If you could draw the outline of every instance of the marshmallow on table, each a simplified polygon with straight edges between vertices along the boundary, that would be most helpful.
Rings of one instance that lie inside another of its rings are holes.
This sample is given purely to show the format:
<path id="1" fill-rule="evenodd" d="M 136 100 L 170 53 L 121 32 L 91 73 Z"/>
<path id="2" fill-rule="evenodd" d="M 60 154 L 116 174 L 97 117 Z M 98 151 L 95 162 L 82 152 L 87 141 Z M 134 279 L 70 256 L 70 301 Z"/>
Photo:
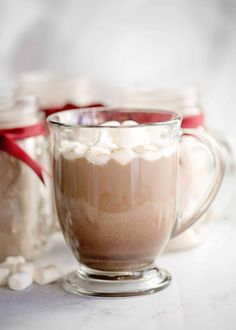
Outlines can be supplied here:
<path id="1" fill-rule="evenodd" d="M 0 286 L 4 286 L 8 283 L 9 288 L 16 291 L 20 291 L 24 290 L 32 285 L 34 279 L 37 284 L 46 284 L 54 282 L 60 278 L 61 274 L 59 270 L 55 265 L 51 265 L 34 270 L 34 265 L 29 262 L 25 262 L 25 260 L 21 255 L 16 257 L 8 257 L 5 262 L 0 265 Z M 15 272 L 12 274 L 10 273 Z"/>
<path id="2" fill-rule="evenodd" d="M 9 288 L 16 291 L 20 291 L 24 290 L 32 285 L 33 281 L 33 278 L 31 274 L 24 272 L 18 272 L 16 273 L 11 275 L 8 280 L 8 284 Z"/>
<path id="3" fill-rule="evenodd" d="M 22 263 L 26 262 L 25 261 L 25 258 L 22 256 L 10 256 L 8 257 L 7 257 L 5 261 L 8 263 L 16 263 L 14 264 L 19 263 L 17 264 Z"/>
<path id="4" fill-rule="evenodd" d="M 5 286 L 8 282 L 8 278 L 10 274 L 10 272 L 9 268 L 0 267 L 0 286 Z"/>
<path id="5" fill-rule="evenodd" d="M 29 273 L 33 278 L 34 274 L 34 265 L 32 263 L 26 262 L 27 263 L 18 264 L 17 268 L 17 272 L 22 272 Z"/>
<path id="6" fill-rule="evenodd" d="M 4 262 L 3 262 L 2 266 L 3 266 L 9 269 L 11 273 L 15 273 L 19 264 L 21 264 L 25 263 L 25 258 L 22 256 L 9 256 L 9 258 L 8 256 Z"/>
<path id="7" fill-rule="evenodd" d="M 40 285 L 47 284 L 57 281 L 61 276 L 61 274 L 58 268 L 54 265 L 50 265 L 48 266 L 39 268 L 35 270 L 34 280 L 35 282 L 36 283 Z"/>

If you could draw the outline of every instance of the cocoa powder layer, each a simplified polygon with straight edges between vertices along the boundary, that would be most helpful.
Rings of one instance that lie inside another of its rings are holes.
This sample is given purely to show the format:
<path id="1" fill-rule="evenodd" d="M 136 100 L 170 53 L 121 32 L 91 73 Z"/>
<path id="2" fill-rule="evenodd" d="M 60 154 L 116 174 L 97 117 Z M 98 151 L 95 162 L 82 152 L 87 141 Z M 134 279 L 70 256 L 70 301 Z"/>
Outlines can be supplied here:
<path id="1" fill-rule="evenodd" d="M 177 156 L 175 152 L 171 155 L 152 161 L 146 160 L 140 157 L 135 158 L 124 166 L 111 158 L 105 165 L 95 165 L 88 162 L 85 158 L 67 159 L 62 154 L 54 160 L 54 181 L 57 209 L 60 223 L 66 240 L 72 249 L 79 262 L 91 268 L 109 271 L 138 269 L 152 263 L 159 254 L 169 239 L 175 218 L 176 206 L 176 196 Z"/>

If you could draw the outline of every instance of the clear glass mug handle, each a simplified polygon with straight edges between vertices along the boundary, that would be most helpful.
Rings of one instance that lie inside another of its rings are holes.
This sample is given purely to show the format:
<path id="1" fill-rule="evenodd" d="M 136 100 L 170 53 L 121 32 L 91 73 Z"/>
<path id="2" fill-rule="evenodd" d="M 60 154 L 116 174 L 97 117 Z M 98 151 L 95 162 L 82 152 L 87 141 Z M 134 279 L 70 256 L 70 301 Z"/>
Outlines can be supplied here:
<path id="1" fill-rule="evenodd" d="M 185 219 L 184 215 L 181 219 L 178 215 L 172 232 L 171 239 L 182 233 L 187 229 L 192 226 L 195 222 L 201 218 L 201 217 L 207 210 L 213 201 L 221 185 L 222 180 L 224 176 L 225 166 L 224 159 L 219 146 L 217 142 L 209 135 L 205 133 L 192 129 L 187 129 L 182 131 L 182 135 L 181 140 L 189 137 L 197 139 L 199 143 L 203 144 L 209 151 L 213 158 L 215 166 L 214 171 L 214 175 L 211 183 L 206 197 L 202 203 L 197 206 L 195 211 L 189 216 Z"/>

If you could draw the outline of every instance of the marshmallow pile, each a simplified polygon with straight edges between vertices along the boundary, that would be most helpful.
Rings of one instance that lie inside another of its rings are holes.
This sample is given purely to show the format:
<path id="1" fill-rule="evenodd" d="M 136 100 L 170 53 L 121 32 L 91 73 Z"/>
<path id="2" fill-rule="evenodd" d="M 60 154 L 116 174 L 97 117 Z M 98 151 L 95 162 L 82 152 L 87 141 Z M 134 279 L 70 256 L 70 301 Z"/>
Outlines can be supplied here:
<path id="1" fill-rule="evenodd" d="M 0 266 L 0 286 L 4 286 L 8 285 L 9 288 L 16 291 L 21 291 L 26 289 L 30 287 L 34 282 L 39 285 L 48 284 L 57 281 L 61 276 L 59 269 L 54 265 L 49 265 L 45 267 L 35 268 L 33 264 L 25 261 L 24 257 L 20 256 L 9 256 Z"/>
<path id="2" fill-rule="evenodd" d="M 161 127 L 159 128 L 151 126 L 138 126 L 137 122 L 130 120 L 120 123 L 117 121 L 108 121 L 100 125 L 104 127 L 101 131 L 99 128 L 96 132 L 98 136 L 94 140 L 95 132 L 90 129 L 89 128 L 81 131 L 78 141 L 72 141 L 62 140 L 60 146 L 56 151 L 56 155 L 63 154 L 66 159 L 72 160 L 85 157 L 89 163 L 97 165 L 102 165 L 107 163 L 111 158 L 124 166 L 134 158 L 141 157 L 147 160 L 152 161 L 159 159 L 162 157 L 168 157 L 176 151 L 176 147 L 172 140 L 169 132 L 166 127 Z"/>

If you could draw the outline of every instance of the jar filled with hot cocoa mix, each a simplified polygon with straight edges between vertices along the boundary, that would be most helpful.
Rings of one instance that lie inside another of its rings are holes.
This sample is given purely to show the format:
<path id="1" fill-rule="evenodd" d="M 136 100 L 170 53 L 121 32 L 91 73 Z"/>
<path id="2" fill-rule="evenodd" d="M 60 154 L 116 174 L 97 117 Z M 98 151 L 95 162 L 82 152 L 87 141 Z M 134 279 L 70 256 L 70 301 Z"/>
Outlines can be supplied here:
<path id="1" fill-rule="evenodd" d="M 53 113 L 66 110 L 84 107 L 94 107 L 101 106 L 101 104 L 98 100 L 98 98 L 94 84 L 89 77 L 85 75 L 64 73 L 51 71 L 33 71 L 29 72 L 26 72 L 19 77 L 17 81 L 16 91 L 17 95 L 29 95 L 31 94 L 36 96 L 38 100 L 40 108 L 42 109 L 47 116 Z"/>
<path id="2" fill-rule="evenodd" d="M 226 187 L 228 192 L 227 196 L 230 196 L 229 191 L 232 190 L 226 182 L 236 176 L 235 171 L 235 146 L 231 139 L 221 135 L 217 130 L 212 130 L 206 125 L 204 113 L 199 103 L 199 95 L 198 90 L 194 87 L 177 90 L 173 89 L 153 90 L 146 90 L 134 89 L 125 91 L 120 94 L 119 105 L 134 108 L 158 109 L 169 110 L 179 113 L 183 116 L 182 124 L 182 128 L 187 129 L 196 129 L 205 132 L 214 136 L 221 146 L 226 162 L 226 175 L 220 192 L 217 199 L 222 208 L 217 208 L 217 202 L 213 205 L 198 223 L 176 238 L 171 240 L 168 247 L 169 250 L 179 250 L 195 246 L 204 241 L 207 235 L 211 219 L 224 218 L 228 216 L 227 207 L 222 207 L 228 203 L 223 192 Z M 199 201 L 203 198 L 202 193 L 205 190 L 211 179 L 212 165 L 206 151 L 202 148 L 194 140 L 186 139 L 181 145 L 181 152 L 179 176 L 179 188 L 180 192 L 179 209 L 186 210 L 190 214 L 194 211 Z"/>
<path id="3" fill-rule="evenodd" d="M 98 98 L 96 94 L 96 89 L 92 81 L 88 76 L 84 75 L 53 71 L 32 71 L 23 73 L 18 79 L 16 84 L 15 95 L 22 96 L 32 95 L 36 96 L 40 109 L 44 115 L 45 119 L 49 115 L 58 112 L 77 108 L 98 107 L 102 106 L 102 103 L 98 101 Z M 53 216 L 56 230 L 60 230 L 57 219 L 56 210 Z M 50 143 L 48 143 L 48 153 L 50 153 Z M 53 204 L 54 206 L 54 196 L 53 198 Z"/>
<path id="4" fill-rule="evenodd" d="M 48 139 L 46 136 L 45 123 L 43 114 L 39 111 L 34 97 L 30 96 L 20 97 L 15 97 L 12 95 L 0 96 L 0 243 L 0 261 L 2 261 L 8 256 L 22 255 L 27 259 L 34 259 L 40 255 L 47 243 L 54 224 L 53 211 L 51 189 L 51 179 L 47 172 L 50 168 L 50 163 L 48 149 Z"/>

